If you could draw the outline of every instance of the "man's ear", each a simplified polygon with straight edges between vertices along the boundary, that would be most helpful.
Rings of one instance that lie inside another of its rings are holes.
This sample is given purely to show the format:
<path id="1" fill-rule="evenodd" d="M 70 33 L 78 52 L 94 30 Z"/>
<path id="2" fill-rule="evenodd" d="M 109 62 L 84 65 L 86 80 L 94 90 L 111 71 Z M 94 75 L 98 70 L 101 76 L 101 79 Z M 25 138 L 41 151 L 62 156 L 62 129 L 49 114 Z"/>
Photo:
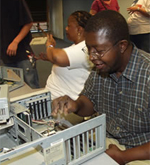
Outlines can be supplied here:
<path id="1" fill-rule="evenodd" d="M 130 43 L 126 40 L 121 40 L 119 44 L 121 54 L 122 53 L 123 54 L 127 48 L 129 44 Z"/>

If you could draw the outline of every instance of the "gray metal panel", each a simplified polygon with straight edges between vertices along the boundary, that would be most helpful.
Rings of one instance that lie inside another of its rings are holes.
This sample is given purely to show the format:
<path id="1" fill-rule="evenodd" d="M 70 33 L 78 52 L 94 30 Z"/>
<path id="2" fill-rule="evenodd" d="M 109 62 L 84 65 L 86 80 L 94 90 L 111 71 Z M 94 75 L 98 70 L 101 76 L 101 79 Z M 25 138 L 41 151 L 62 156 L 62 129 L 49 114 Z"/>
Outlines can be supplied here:
<path id="1" fill-rule="evenodd" d="M 33 148 L 40 148 L 39 153 L 43 156 L 43 160 L 44 160 L 43 164 L 50 165 L 58 165 L 67 164 L 69 165 L 80 164 L 96 156 L 105 151 L 106 126 L 106 115 L 104 114 L 77 125 L 71 127 L 60 132 L 56 132 L 56 134 L 45 137 L 42 135 L 32 127 L 16 116 L 15 117 L 15 124 L 9 132 L 9 134 L 16 138 L 16 143 L 19 145 L 10 152 L 0 154 L 0 160 L 6 159 L 10 156 L 14 156 L 20 152 L 24 152 Z M 33 108 L 34 113 L 38 116 L 33 115 L 36 119 L 36 120 L 41 118 L 39 116 L 45 117 L 42 114 L 45 108 L 47 109 L 49 116 L 51 112 L 51 105 L 50 92 L 45 90 L 37 92 L 31 94 L 18 97 L 10 101 L 12 104 L 17 103 L 23 106 L 28 109 Z M 44 99 L 46 106 L 41 108 L 39 102 Z M 22 141 L 27 142 L 20 145 Z M 29 104 L 34 104 L 32 105 Z"/>
<path id="2" fill-rule="evenodd" d="M 19 68 L 12 67 L 0 66 L 0 78 L 11 81 L 16 82 L 12 85 L 9 85 L 9 91 L 15 90 L 15 89 L 19 88 L 24 85 L 23 69 Z"/>
<path id="3" fill-rule="evenodd" d="M 102 115 L 85 122 L 72 127 L 60 132 L 50 136 L 51 137 L 45 137 L 41 138 L 20 146 L 16 147 L 15 150 L 0 155 L 0 160 L 2 160 L 19 152 L 30 148 L 33 147 L 41 146 L 44 156 L 45 160 L 45 164 L 47 165 L 51 164 L 52 165 L 56 164 L 59 165 L 66 164 L 71 165 L 80 164 L 88 160 L 105 151 L 105 147 L 106 127 L 106 119 L 105 114 Z M 86 141 L 91 142 L 92 140 L 93 144 L 91 146 L 87 147 Z M 72 149 L 72 144 L 74 147 L 73 151 Z M 58 161 L 57 158 L 61 158 Z M 94 140 L 97 139 L 96 141 Z"/>
<path id="4" fill-rule="evenodd" d="M 16 103 L 20 104 L 29 110 L 30 110 L 31 116 L 32 114 L 32 119 L 36 120 L 40 120 L 47 117 L 51 116 L 51 95 L 49 91 L 43 90 L 43 91 L 42 93 L 42 89 L 41 91 L 33 93 L 33 95 L 25 95 L 20 98 L 18 96 L 17 100 L 12 102 L 13 104 Z"/>

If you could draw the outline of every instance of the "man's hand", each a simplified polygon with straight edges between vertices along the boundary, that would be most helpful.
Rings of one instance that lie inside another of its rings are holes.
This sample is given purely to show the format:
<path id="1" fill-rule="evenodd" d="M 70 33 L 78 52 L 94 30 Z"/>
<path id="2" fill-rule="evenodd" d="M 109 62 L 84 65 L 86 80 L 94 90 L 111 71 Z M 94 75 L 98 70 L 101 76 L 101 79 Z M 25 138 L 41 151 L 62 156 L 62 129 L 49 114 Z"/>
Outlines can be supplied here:
<path id="1" fill-rule="evenodd" d="M 56 42 L 53 37 L 52 34 L 47 34 L 47 41 L 46 46 L 49 47 L 47 46 L 52 45 L 54 48 L 56 46 Z"/>
<path id="2" fill-rule="evenodd" d="M 123 151 L 119 149 L 116 145 L 112 144 L 110 144 L 108 149 L 106 151 L 107 154 L 113 159 L 121 165 L 123 165 L 129 162 L 139 160 L 150 160 L 150 142 L 148 142 L 144 144 L 133 148 L 127 149 Z"/>
<path id="3" fill-rule="evenodd" d="M 108 149 L 106 151 L 107 154 L 118 163 L 120 164 L 118 165 L 124 165 L 125 163 L 123 157 L 123 151 L 119 149 L 116 145 L 112 144 L 110 144 Z"/>
<path id="4" fill-rule="evenodd" d="M 7 52 L 6 53 L 10 56 L 15 56 L 18 48 L 18 43 L 16 41 L 12 41 L 14 42 L 11 42 L 7 49 Z"/>
<path id="5" fill-rule="evenodd" d="M 77 108 L 77 105 L 75 101 L 73 100 L 68 96 L 62 96 L 64 97 L 60 97 L 54 100 L 53 99 L 52 106 L 52 115 L 55 116 L 59 113 L 62 113 L 60 114 L 64 113 L 64 115 L 68 115 L 69 113 L 76 112 Z"/>

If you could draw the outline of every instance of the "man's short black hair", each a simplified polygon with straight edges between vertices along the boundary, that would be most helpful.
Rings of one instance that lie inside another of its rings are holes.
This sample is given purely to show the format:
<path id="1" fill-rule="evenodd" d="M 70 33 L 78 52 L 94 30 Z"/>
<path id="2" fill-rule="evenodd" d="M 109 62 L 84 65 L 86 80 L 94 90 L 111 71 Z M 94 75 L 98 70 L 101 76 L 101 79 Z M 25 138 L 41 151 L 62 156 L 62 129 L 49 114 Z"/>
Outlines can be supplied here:
<path id="1" fill-rule="evenodd" d="M 127 23 L 124 17 L 118 12 L 111 10 L 104 10 L 106 11 L 102 11 L 91 17 L 86 26 L 85 31 L 86 32 L 97 32 L 102 29 L 105 30 L 106 30 L 106 36 L 110 42 L 115 43 L 121 40 L 125 40 L 130 41 L 129 31 Z"/>

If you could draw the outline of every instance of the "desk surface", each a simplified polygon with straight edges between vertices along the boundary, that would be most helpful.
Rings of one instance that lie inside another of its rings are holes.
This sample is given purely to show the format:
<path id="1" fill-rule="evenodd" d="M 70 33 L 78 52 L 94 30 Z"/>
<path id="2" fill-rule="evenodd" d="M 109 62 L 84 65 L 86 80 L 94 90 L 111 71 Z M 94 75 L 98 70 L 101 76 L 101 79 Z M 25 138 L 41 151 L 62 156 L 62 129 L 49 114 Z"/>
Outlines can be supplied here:
<path id="1" fill-rule="evenodd" d="M 92 164 L 99 165 L 97 164 L 102 165 L 120 165 L 116 162 L 110 157 L 105 153 L 103 153 L 95 157 L 90 160 L 89 160 L 81 165 L 94 165 Z"/>
<path id="2" fill-rule="evenodd" d="M 9 93 L 10 98 L 12 98 L 18 96 L 19 96 L 30 93 L 41 90 L 44 88 L 34 89 L 30 88 L 27 84 L 24 84 L 23 86 L 10 92 Z"/>
<path id="3" fill-rule="evenodd" d="M 10 159 L 1 163 L 1 165 L 30 165 L 45 165 L 44 161 L 44 157 L 38 152 L 34 149 L 32 150 L 30 150 L 20 155 L 19 153 L 18 156 L 14 157 L 13 157 Z M 117 163 L 105 153 L 103 153 L 99 155 L 86 162 L 81 164 L 82 165 L 91 165 L 95 164 L 96 165 L 100 164 L 105 165 L 118 165 L 118 163 Z"/>

